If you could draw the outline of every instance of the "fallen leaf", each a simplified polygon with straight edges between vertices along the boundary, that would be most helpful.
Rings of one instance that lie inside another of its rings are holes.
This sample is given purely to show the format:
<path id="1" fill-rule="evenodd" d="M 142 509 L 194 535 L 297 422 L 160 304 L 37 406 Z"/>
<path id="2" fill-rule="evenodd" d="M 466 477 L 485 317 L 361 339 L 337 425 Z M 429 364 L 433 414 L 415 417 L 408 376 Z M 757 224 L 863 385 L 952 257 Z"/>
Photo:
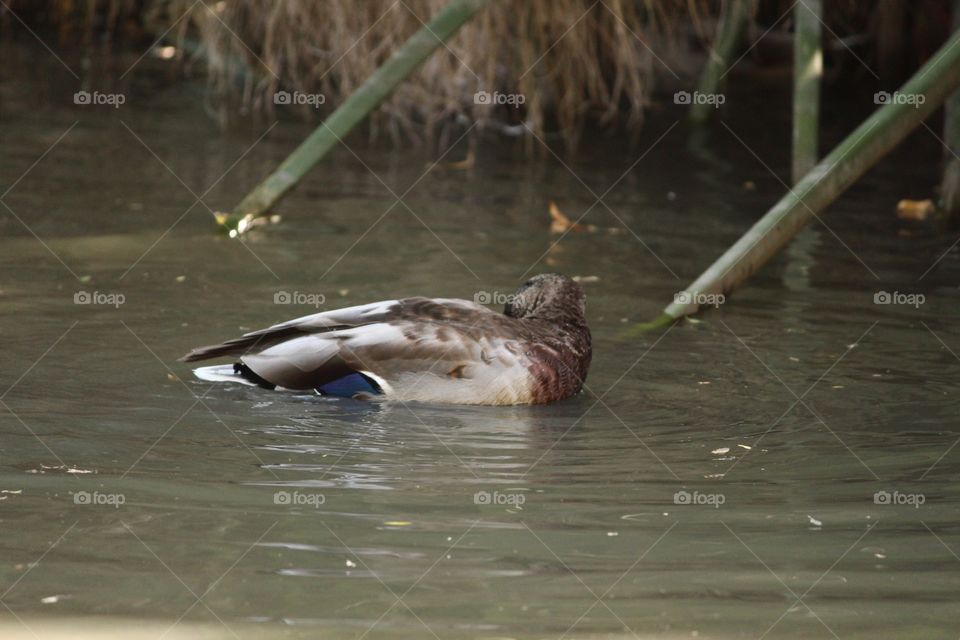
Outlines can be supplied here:
<path id="1" fill-rule="evenodd" d="M 921 200 L 915 200 L 903 199 L 898 202 L 896 212 L 899 219 L 907 220 L 922 221 L 935 211 L 935 206 L 931 199 Z"/>
<path id="2" fill-rule="evenodd" d="M 591 231 L 595 231 L 595 227 L 583 225 L 572 221 L 560 210 L 554 201 L 550 200 L 548 203 L 548 210 L 552 220 L 550 230 L 551 234 L 561 234 L 570 231 L 582 232 Z"/>

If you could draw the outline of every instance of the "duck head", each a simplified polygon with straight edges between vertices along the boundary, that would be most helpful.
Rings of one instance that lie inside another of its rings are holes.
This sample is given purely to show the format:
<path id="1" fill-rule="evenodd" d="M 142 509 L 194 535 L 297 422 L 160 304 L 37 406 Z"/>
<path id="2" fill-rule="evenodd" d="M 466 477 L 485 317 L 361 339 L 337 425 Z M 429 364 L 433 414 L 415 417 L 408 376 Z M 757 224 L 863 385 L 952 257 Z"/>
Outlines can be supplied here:
<path id="1" fill-rule="evenodd" d="M 510 317 L 521 319 L 537 319 L 561 323 L 571 323 L 577 325 L 586 325 L 585 311 L 586 297 L 582 287 L 572 279 L 562 274 L 547 273 L 535 276 L 520 286 L 512 297 L 505 305 L 504 314 Z"/>

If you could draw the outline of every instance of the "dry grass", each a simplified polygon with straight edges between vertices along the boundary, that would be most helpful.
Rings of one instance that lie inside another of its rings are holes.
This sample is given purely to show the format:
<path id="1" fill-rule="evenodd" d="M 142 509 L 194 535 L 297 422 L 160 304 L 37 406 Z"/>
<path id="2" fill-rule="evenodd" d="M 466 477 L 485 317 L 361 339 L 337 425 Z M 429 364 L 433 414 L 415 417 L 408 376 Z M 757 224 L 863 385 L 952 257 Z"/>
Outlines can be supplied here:
<path id="1" fill-rule="evenodd" d="M 479 122 L 479 128 L 521 131 L 524 124 L 540 136 L 559 132 L 567 142 L 574 143 L 587 122 L 637 131 L 642 123 L 657 64 L 650 48 L 661 51 L 678 17 L 706 12 L 704 0 L 496 0 L 426 62 L 372 118 L 373 130 L 397 139 L 420 141 L 461 131 L 465 123 Z M 210 77 L 220 92 L 234 94 L 238 63 L 256 71 L 241 90 L 245 101 L 255 108 L 272 108 L 271 95 L 280 89 L 326 94 L 329 108 L 355 88 L 446 2 L 442 0 L 326 0 L 322 2 L 239 0 L 196 6 L 178 27 L 182 34 L 195 33 L 207 50 Z M 480 90 L 523 95 L 522 107 L 474 105 L 473 94 Z M 174 22 L 194 3 L 189 0 L 165 3 L 163 21 Z"/>
<path id="2" fill-rule="evenodd" d="M 709 46 L 721 0 L 491 0 L 490 4 L 426 62 L 370 119 L 372 135 L 386 135 L 398 142 L 444 142 L 476 122 L 476 131 L 491 130 L 526 135 L 525 126 L 540 137 L 561 138 L 572 147 L 593 126 L 636 133 L 641 128 L 655 82 L 663 76 L 675 83 L 662 58 L 688 82 L 695 78 L 698 68 L 682 68 L 689 47 Z M 448 0 L 125 0 L 6 0 L 13 9 L 39 27 L 55 28 L 63 41 L 94 42 L 124 33 L 139 46 L 174 25 L 168 36 L 199 48 L 223 118 L 242 109 L 271 110 L 274 91 L 282 90 L 325 94 L 327 103 L 318 111 L 305 107 L 302 112 L 315 120 L 327 114 Z M 949 12 L 948 0 L 915 0 L 924 10 L 913 13 L 905 0 L 838 0 L 827 3 L 826 19 L 832 35 L 855 36 L 856 58 L 837 42 L 832 49 L 847 57 L 834 67 L 844 76 L 866 75 L 861 59 L 886 78 L 901 79 L 942 42 Z M 768 39 L 783 41 L 790 23 L 791 0 L 751 0 L 756 4 L 754 38 L 776 23 Z M 474 105 L 473 94 L 479 90 L 522 95 L 526 102 L 521 107 Z M 762 46 L 752 50 L 751 57 L 761 56 Z M 524 137 L 531 147 L 538 147 L 528 134 Z"/>

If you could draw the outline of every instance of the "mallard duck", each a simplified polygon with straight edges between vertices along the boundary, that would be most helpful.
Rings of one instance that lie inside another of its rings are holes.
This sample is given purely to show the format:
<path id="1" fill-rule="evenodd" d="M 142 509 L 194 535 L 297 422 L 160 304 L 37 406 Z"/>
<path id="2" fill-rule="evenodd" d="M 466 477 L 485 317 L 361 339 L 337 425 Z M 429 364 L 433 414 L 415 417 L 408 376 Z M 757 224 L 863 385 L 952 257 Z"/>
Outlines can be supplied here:
<path id="1" fill-rule="evenodd" d="M 579 284 L 565 275 L 541 273 L 523 284 L 508 298 L 502 314 L 474 302 L 460 299 L 417 297 L 373 303 L 317 313 L 255 331 L 217 345 L 196 348 L 180 360 L 191 362 L 226 356 L 236 358 L 235 364 L 195 368 L 196 377 L 209 381 L 234 381 L 271 389 L 314 390 L 323 395 L 370 399 L 379 396 L 406 401 L 499 405 L 548 403 L 566 398 L 580 392 L 591 361 L 591 337 L 585 317 L 585 294 Z"/>

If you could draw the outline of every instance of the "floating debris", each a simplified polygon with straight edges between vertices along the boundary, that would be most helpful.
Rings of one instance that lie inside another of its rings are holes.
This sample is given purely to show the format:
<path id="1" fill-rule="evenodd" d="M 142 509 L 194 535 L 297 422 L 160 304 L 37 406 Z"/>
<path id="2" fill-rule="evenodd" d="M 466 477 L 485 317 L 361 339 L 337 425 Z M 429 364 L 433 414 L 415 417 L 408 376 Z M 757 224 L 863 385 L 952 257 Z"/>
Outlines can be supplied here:
<path id="1" fill-rule="evenodd" d="M 80 474 L 91 474 L 95 471 L 69 467 L 64 465 L 50 466 L 42 464 L 36 469 L 32 469 L 25 471 L 28 473 L 35 473 L 43 474 L 49 471 L 62 471 L 67 473 Z"/>
<path id="2" fill-rule="evenodd" d="M 62 600 L 69 599 L 70 597 L 69 595 L 59 594 L 54 595 L 41 598 L 40 602 L 43 604 L 54 604 Z"/>

